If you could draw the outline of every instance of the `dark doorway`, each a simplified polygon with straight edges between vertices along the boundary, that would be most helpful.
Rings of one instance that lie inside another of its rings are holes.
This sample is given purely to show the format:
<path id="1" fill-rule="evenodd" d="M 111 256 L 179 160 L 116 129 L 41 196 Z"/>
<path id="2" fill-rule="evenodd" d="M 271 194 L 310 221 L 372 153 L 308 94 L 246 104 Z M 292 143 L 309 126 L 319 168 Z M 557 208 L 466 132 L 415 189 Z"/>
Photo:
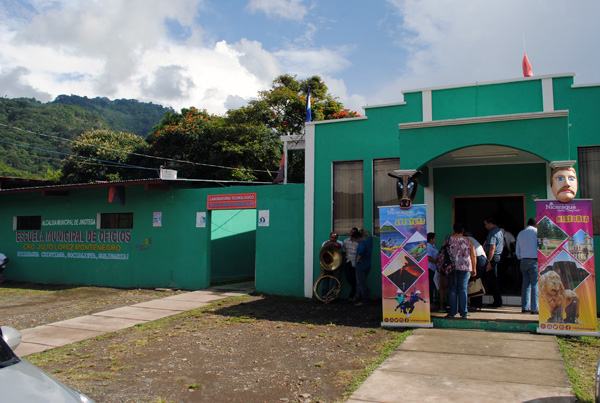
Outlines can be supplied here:
<path id="1" fill-rule="evenodd" d="M 453 197 L 453 206 L 454 222 L 463 222 L 465 230 L 469 232 L 483 245 L 487 236 L 487 231 L 483 225 L 484 219 L 489 216 L 494 217 L 498 226 L 509 232 L 516 238 L 517 234 L 525 227 L 525 195 L 502 195 L 500 196 L 465 197 Z M 511 245 L 510 253 L 505 249 L 498 271 L 499 279 L 503 295 L 521 295 L 521 289 L 522 279 L 514 249 L 514 245 Z"/>

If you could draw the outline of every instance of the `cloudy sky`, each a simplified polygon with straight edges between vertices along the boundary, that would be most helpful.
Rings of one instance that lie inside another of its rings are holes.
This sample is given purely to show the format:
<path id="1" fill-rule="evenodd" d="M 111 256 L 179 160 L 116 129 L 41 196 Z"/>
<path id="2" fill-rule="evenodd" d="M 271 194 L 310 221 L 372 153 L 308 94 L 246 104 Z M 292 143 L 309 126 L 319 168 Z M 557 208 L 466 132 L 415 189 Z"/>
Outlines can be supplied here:
<path id="1" fill-rule="evenodd" d="M 269 88 L 276 75 L 290 73 L 301 79 L 320 74 L 333 94 L 348 107 L 361 113 L 363 106 L 403 101 L 402 91 L 427 87 L 509 79 L 522 77 L 521 64 L 525 45 L 535 75 L 575 73 L 575 84 L 600 83 L 600 0 L 427 0 L 116 0 L 0 0 L 0 97 L 34 97 L 42 102 L 51 101 L 59 94 L 135 99 L 171 106 L 176 109 L 193 106 L 218 114 L 243 105 L 261 90 Z"/>

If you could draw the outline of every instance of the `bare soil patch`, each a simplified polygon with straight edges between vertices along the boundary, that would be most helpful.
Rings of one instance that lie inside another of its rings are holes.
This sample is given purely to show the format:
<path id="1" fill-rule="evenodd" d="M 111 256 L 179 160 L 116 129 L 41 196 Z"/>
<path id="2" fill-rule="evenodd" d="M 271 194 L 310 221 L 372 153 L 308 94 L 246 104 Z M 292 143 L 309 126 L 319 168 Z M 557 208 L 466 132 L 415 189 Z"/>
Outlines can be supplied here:
<path id="1" fill-rule="evenodd" d="M 63 382 L 85 393 L 97 402 L 334 402 L 347 398 L 346 392 L 363 379 L 368 367 L 379 361 L 383 351 L 399 343 L 403 333 L 380 328 L 381 306 L 377 301 L 358 308 L 347 301 L 338 301 L 325 305 L 315 300 L 256 295 L 225 300 L 210 306 L 93 339 L 40 353 L 27 358 Z M 56 302 L 47 297 L 42 308 L 49 317 L 56 309 L 64 311 L 50 322 L 95 312 L 172 294 L 159 291 L 92 288 L 86 291 L 57 290 Z M 21 313 L 17 298 L 4 297 L 0 287 L 0 302 L 11 302 L 10 314 L 5 317 L 6 309 L 0 309 L 2 323 L 18 327 L 11 320 L 22 325 L 32 322 L 43 324 L 43 316 L 31 308 L 36 296 L 28 297 Z M 66 305 L 67 295 L 80 296 Z M 77 314 L 67 314 L 71 306 Z"/>

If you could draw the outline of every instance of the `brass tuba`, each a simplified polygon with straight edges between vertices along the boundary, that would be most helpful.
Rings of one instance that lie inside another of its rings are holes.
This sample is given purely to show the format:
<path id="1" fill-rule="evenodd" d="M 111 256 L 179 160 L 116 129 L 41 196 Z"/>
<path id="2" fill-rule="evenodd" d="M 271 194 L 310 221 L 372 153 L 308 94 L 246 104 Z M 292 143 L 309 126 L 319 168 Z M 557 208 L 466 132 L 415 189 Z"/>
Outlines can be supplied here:
<path id="1" fill-rule="evenodd" d="M 327 271 L 333 271 L 339 268 L 343 264 L 343 259 L 341 249 L 334 246 L 330 244 L 326 244 L 326 245 L 322 247 L 319 253 L 319 258 L 320 264 L 323 269 Z"/>
<path id="2" fill-rule="evenodd" d="M 331 275 L 332 272 L 340 268 L 343 262 L 343 256 L 340 248 L 337 248 L 331 244 L 327 244 L 322 247 L 319 253 L 319 259 L 321 267 L 321 275 L 314 284 L 313 291 L 316 298 L 322 302 L 327 303 L 331 302 L 337 298 L 341 291 L 341 283 L 337 278 Z M 325 292 L 323 288 L 327 283 L 328 281 L 328 290 Z"/>

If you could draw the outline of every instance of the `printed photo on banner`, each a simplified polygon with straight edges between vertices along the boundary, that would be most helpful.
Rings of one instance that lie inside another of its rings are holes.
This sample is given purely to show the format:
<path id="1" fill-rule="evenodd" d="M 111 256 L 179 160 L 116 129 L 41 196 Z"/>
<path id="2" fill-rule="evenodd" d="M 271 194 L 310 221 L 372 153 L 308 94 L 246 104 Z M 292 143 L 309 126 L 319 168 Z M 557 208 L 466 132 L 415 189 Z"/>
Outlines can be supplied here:
<path id="1" fill-rule="evenodd" d="M 568 333 L 576 335 L 583 332 L 597 333 L 595 272 L 594 259 L 593 230 L 591 216 L 591 200 L 573 200 L 565 202 L 542 200 L 537 202 L 538 242 L 538 257 L 540 316 L 539 332 L 562 334 Z"/>
<path id="2" fill-rule="evenodd" d="M 430 319 L 428 269 L 426 245 L 426 205 L 414 205 L 409 209 L 402 209 L 397 206 L 379 207 L 380 221 L 380 242 L 382 269 L 382 295 L 383 317 L 382 326 L 398 327 L 403 326 L 425 326 L 430 327 L 431 323 Z"/>

